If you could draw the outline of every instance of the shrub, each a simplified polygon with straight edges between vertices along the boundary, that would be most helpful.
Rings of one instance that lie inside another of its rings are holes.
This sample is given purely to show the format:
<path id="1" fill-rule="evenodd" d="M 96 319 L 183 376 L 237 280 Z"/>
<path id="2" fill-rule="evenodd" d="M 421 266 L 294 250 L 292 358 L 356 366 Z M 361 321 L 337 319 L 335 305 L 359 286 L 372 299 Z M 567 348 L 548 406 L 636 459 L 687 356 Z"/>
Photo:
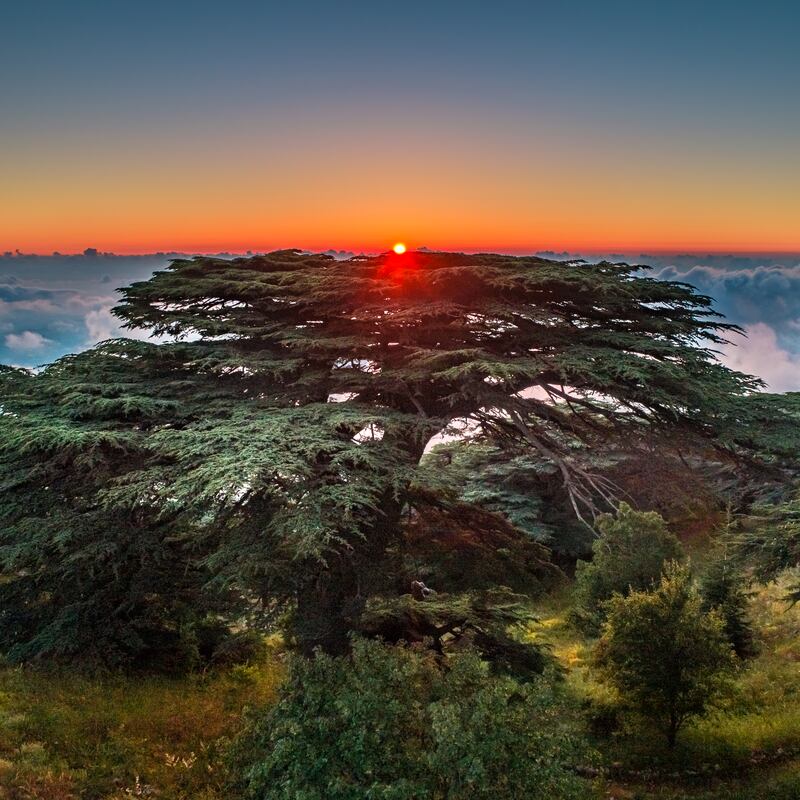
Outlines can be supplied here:
<path id="1" fill-rule="evenodd" d="M 597 527 L 601 535 L 593 543 L 593 558 L 591 562 L 578 562 L 575 589 L 575 606 L 572 613 L 572 620 L 588 633 L 598 633 L 605 617 L 604 603 L 616 593 L 625 595 L 632 590 L 645 590 L 657 583 L 666 561 L 683 559 L 683 552 L 679 541 L 668 529 L 663 518 L 655 512 L 639 512 L 622 502 L 616 515 L 604 514 L 598 519 Z"/>
<path id="2" fill-rule="evenodd" d="M 731 648 L 725 637 L 724 620 L 717 610 L 704 612 L 699 594 L 693 584 L 687 567 L 671 562 L 659 584 L 652 592 L 632 591 L 627 597 L 617 594 L 607 604 L 608 618 L 595 651 L 595 664 L 604 680 L 616 690 L 623 706 L 629 707 L 657 724 L 663 731 L 670 747 L 674 746 L 678 730 L 691 718 L 704 715 L 714 704 L 726 686 L 734 663 Z"/>
<path id="3" fill-rule="evenodd" d="M 751 570 L 754 577 L 759 581 L 768 582 L 776 579 L 787 570 L 796 570 L 800 565 L 800 493 L 787 502 L 757 507 L 755 516 L 750 519 L 732 540 L 734 547 L 734 556 L 744 568 Z M 800 601 L 800 582 L 794 580 L 790 586 L 786 599 L 793 604 Z"/>
<path id="4" fill-rule="evenodd" d="M 560 798 L 582 797 L 582 783 L 566 766 L 575 753 L 573 741 L 559 733 L 559 705 L 551 685 L 543 678 L 524 686 L 507 677 L 493 677 L 474 652 L 455 655 L 445 663 L 428 652 L 356 639 L 350 657 L 335 657 L 319 654 L 313 659 L 296 658 L 278 704 L 251 717 L 248 727 L 233 746 L 231 761 L 237 787 L 249 800 L 362 800 L 463 799 Z"/>

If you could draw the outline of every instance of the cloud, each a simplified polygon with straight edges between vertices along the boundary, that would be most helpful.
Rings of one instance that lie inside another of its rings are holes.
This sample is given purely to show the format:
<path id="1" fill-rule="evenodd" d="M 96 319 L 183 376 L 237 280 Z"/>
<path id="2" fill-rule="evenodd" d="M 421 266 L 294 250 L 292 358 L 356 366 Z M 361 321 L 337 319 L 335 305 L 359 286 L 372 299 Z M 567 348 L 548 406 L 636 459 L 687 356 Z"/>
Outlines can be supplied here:
<path id="1" fill-rule="evenodd" d="M 11 350 L 27 352 L 42 350 L 52 342 L 36 331 L 25 330 L 18 334 L 14 333 L 7 334 L 4 339 L 6 347 Z"/>
<path id="2" fill-rule="evenodd" d="M 20 285 L 20 279 L 16 278 L 13 283 L 0 284 L 0 310 L 11 311 L 16 310 L 54 312 L 72 308 L 79 312 L 83 309 L 101 306 L 112 305 L 115 299 L 112 295 L 106 294 L 102 295 L 69 289 L 48 289 L 37 287 Z"/>
<path id="3" fill-rule="evenodd" d="M 739 340 L 736 344 L 725 345 L 721 352 L 721 360 L 731 368 L 745 373 L 758 375 L 766 382 L 768 390 L 775 392 L 800 391 L 800 353 L 792 353 L 781 347 L 775 330 L 763 321 L 746 327 L 747 338 Z"/>
<path id="4" fill-rule="evenodd" d="M 653 277 L 690 283 L 715 299 L 715 305 L 735 322 L 745 325 L 767 320 L 773 325 L 784 326 L 796 322 L 800 313 L 800 264 L 783 265 L 768 265 L 746 268 L 725 268 L 714 266 L 697 265 L 687 269 L 670 266 L 654 270 Z"/>
<path id="5" fill-rule="evenodd" d="M 714 298 L 714 307 L 726 316 L 728 320 L 742 326 L 749 336 L 746 340 L 737 339 L 737 347 L 727 346 L 724 351 L 724 362 L 744 372 L 757 375 L 767 382 L 771 391 L 800 390 L 800 264 L 796 258 L 784 265 L 773 263 L 762 265 L 738 265 L 738 258 L 728 267 L 723 264 L 696 265 L 684 270 L 671 265 L 653 271 L 653 277 L 687 282 L 697 287 L 699 291 Z"/>
<path id="6" fill-rule="evenodd" d="M 91 311 L 87 314 L 84 319 L 88 335 L 88 341 L 92 344 L 109 339 L 118 337 L 122 334 L 118 319 L 111 314 L 110 309 L 104 308 Z"/>
<path id="7" fill-rule="evenodd" d="M 146 340 L 151 338 L 149 330 L 133 329 L 123 329 L 121 320 L 114 316 L 108 306 L 91 311 L 85 315 L 84 321 L 88 335 L 87 344 L 92 346 L 98 342 L 121 337 Z M 163 340 L 163 337 L 156 337 L 156 341 Z"/>

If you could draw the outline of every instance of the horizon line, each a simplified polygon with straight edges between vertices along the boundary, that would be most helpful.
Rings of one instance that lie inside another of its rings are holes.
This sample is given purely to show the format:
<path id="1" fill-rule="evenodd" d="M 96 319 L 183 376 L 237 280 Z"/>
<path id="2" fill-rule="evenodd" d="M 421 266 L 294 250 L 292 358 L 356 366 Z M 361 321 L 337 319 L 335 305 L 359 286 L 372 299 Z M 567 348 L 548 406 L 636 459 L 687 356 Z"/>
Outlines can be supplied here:
<path id="1" fill-rule="evenodd" d="M 418 247 L 409 246 L 409 252 L 452 253 L 462 253 L 468 255 L 491 253 L 516 256 L 558 255 L 617 255 L 692 256 L 696 255 L 753 257 L 758 256 L 800 256 L 800 246 L 796 249 L 738 249 L 695 247 L 671 248 L 625 246 L 621 247 L 548 247 L 540 248 L 510 247 L 476 248 L 461 249 Z M 391 251 L 391 244 L 386 249 L 372 248 L 338 247 L 315 248 L 288 246 L 261 248 L 207 250 L 172 249 L 117 251 L 89 247 L 77 252 L 62 252 L 58 250 L 47 252 L 30 252 L 19 249 L 0 249 L 0 258 L 13 258 L 134 257 L 163 256 L 240 256 L 247 257 L 285 250 L 297 250 L 314 254 L 335 253 L 352 253 L 356 255 L 377 256 Z"/>

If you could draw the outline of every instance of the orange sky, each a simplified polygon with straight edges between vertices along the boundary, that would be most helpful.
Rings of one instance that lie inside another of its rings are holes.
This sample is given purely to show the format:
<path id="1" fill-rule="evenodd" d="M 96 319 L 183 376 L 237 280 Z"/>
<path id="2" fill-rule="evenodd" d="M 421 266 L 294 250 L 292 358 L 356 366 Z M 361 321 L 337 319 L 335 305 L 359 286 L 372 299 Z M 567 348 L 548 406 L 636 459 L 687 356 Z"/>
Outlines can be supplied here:
<path id="1" fill-rule="evenodd" d="M 0 250 L 76 252 L 88 247 L 117 252 L 258 250 L 293 246 L 312 249 L 383 250 L 397 240 L 438 249 L 489 250 L 611 250 L 800 251 L 800 107 L 796 101 L 800 51 L 796 46 L 797 8 L 780 12 L 707 4 L 586 3 L 577 15 L 569 4 L 519 4 L 502 11 L 480 4 L 407 4 L 403 14 L 384 4 L 249 4 L 246 15 L 207 1 L 88 5 L 78 14 L 72 5 L 49 0 L 43 4 L 19 4 L 0 50 Z"/>
<path id="2" fill-rule="evenodd" d="M 311 142 L 288 154 L 275 141 L 243 148 L 236 142 L 221 144 L 215 160 L 203 152 L 175 152 L 158 142 L 143 142 L 129 150 L 119 146 L 81 158 L 81 154 L 30 151 L 5 170 L 0 203 L 0 250 L 76 252 L 88 246 L 119 252 L 255 250 L 291 246 L 319 249 L 383 250 L 396 240 L 437 249 L 492 250 L 556 249 L 800 251 L 800 196 L 793 175 L 766 161 L 757 169 L 700 154 L 683 162 L 669 153 L 598 152 L 595 157 L 542 141 L 485 151 L 456 146 L 442 154 L 413 140 L 401 151 L 394 135 L 346 151 L 326 150 L 323 142 Z"/>

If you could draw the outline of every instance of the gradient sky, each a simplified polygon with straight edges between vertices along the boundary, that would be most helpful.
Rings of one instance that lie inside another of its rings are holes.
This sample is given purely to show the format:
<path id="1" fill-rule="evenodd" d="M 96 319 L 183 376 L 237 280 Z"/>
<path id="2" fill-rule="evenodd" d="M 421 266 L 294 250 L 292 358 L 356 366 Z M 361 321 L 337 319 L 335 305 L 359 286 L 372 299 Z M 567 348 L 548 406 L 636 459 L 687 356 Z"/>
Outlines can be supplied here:
<path id="1" fill-rule="evenodd" d="M 760 251 L 800 251 L 800 4 L 787 2 L 612 2 L 261 2 L 29 0 L 0 6 L 0 250 L 76 252 L 88 246 L 119 252 L 253 250 L 280 247 L 384 249 L 395 240 L 446 249 L 631 248 Z"/>

